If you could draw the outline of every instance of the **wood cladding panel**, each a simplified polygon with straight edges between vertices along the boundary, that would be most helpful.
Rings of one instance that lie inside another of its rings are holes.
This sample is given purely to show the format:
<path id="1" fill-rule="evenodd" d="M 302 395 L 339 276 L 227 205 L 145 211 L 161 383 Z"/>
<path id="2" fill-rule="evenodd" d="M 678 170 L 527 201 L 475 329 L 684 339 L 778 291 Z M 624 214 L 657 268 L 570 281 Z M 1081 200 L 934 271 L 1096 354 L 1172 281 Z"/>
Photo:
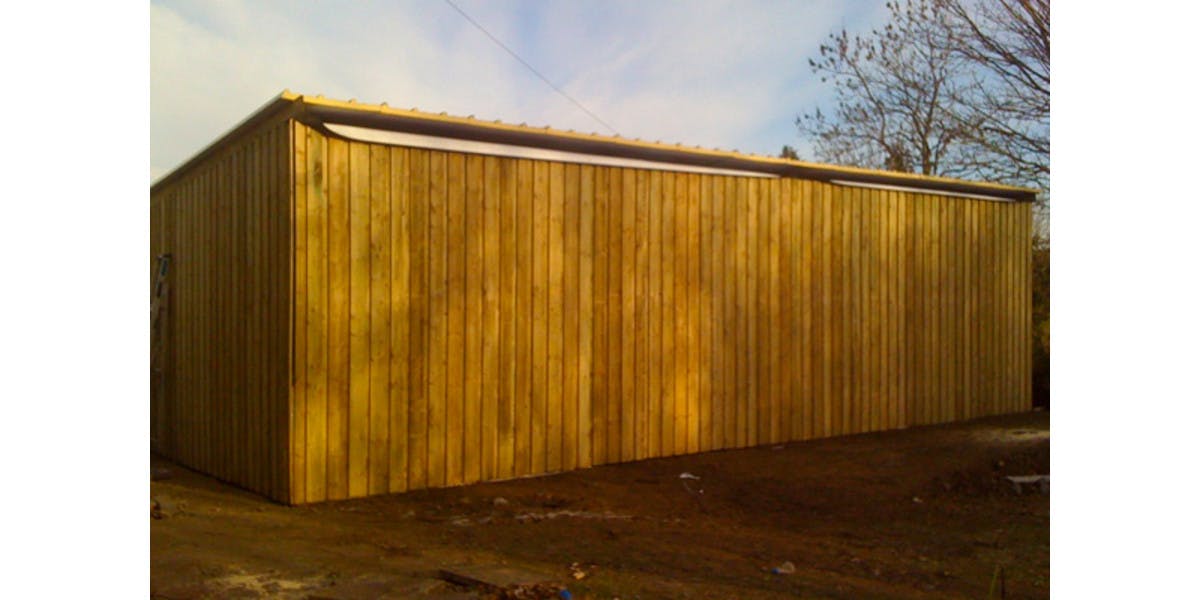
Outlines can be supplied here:
<path id="1" fill-rule="evenodd" d="M 173 255 L 160 325 L 161 345 L 157 348 L 159 373 L 151 373 L 151 449 L 167 457 L 231 483 L 284 502 L 296 496 L 289 467 L 295 460 L 288 436 L 294 430 L 287 373 L 292 356 L 290 340 L 292 236 L 292 162 L 291 125 L 280 120 L 255 129 L 151 195 L 151 258 L 167 252 Z M 151 261 L 151 286 L 156 265 Z"/>
<path id="2" fill-rule="evenodd" d="M 201 165 L 151 198 L 152 252 L 176 253 L 167 323 L 166 370 L 153 387 L 152 424 L 157 449 L 183 463 L 279 500 L 302 503 L 532 475 L 623 461 L 951 421 L 1025 409 L 1029 402 L 1029 205 L 785 180 L 558 163 L 369 144 L 327 137 L 299 123 L 279 123 Z"/>

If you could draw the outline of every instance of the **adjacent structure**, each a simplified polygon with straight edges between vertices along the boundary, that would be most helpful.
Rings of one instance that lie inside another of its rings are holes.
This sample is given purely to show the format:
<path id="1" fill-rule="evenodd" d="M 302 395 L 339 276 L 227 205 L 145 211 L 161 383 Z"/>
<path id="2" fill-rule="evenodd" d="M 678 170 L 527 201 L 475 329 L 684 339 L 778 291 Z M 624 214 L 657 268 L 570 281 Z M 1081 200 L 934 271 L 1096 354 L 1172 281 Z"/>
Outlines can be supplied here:
<path id="1" fill-rule="evenodd" d="M 277 500 L 295 504 L 542 474 L 608 463 L 945 422 L 1030 408 L 1030 239 L 1033 190 L 816 164 L 451 117 L 284 93 L 151 188 L 151 253 L 173 256 L 157 334 L 162 338 L 151 385 L 153 449 L 179 462 Z"/>

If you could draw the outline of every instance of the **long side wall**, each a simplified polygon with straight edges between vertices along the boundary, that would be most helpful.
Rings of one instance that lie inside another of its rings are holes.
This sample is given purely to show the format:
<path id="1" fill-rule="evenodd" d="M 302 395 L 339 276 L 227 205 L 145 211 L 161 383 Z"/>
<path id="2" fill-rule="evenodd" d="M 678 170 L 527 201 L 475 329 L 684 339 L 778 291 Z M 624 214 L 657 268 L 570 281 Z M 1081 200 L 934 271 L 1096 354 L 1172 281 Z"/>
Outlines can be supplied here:
<path id="1" fill-rule="evenodd" d="M 167 251 L 173 255 L 163 327 L 164 340 L 161 373 L 152 374 L 151 428 L 154 448 L 160 453 L 219 478 L 282 501 L 288 501 L 287 462 L 287 403 L 290 219 L 289 127 L 285 121 L 248 134 L 151 195 L 151 257 Z"/>
<path id="2" fill-rule="evenodd" d="M 739 178 L 563 164 L 361 144 L 327 138 L 296 124 L 296 304 L 291 457 L 292 502 L 319 501 L 544 473 L 612 462 L 942 422 L 1026 409 L 1029 405 L 1028 205 L 858 189 L 798 180 Z"/>

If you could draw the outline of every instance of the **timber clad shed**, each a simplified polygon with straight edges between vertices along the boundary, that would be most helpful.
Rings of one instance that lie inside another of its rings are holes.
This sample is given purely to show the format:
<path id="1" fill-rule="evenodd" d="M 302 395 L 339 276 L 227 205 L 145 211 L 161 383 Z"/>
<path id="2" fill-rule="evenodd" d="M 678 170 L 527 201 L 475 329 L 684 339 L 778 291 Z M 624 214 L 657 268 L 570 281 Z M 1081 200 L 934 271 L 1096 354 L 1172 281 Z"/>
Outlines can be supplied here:
<path id="1" fill-rule="evenodd" d="M 817 164 L 495 123 L 284 93 L 151 188 L 151 254 L 173 257 L 155 335 L 151 427 L 153 449 L 174 460 L 279 501 L 295 504 L 542 474 L 614 462 L 938 423 L 1030 408 L 1030 243 L 1032 190 Z"/>

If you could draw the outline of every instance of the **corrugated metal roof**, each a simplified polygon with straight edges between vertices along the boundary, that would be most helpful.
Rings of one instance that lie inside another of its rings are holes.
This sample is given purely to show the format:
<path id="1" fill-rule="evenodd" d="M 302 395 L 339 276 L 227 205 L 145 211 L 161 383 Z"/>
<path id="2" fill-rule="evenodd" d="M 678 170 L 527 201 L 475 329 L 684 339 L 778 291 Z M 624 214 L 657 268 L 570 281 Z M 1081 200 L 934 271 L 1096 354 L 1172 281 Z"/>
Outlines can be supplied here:
<path id="1" fill-rule="evenodd" d="M 1021 201 L 1034 201 L 1038 190 L 990 183 L 965 181 L 950 178 L 831 165 L 716 149 L 710 149 L 573 131 L 489 121 L 410 109 L 392 108 L 385 104 L 370 104 L 297 94 L 285 90 L 229 132 L 153 185 L 153 192 L 232 140 L 277 115 L 286 114 L 336 136 L 325 124 L 338 124 L 489 143 L 550 149 L 559 151 L 728 170 L 745 171 L 833 182 L 910 188 L 947 194 Z"/>

